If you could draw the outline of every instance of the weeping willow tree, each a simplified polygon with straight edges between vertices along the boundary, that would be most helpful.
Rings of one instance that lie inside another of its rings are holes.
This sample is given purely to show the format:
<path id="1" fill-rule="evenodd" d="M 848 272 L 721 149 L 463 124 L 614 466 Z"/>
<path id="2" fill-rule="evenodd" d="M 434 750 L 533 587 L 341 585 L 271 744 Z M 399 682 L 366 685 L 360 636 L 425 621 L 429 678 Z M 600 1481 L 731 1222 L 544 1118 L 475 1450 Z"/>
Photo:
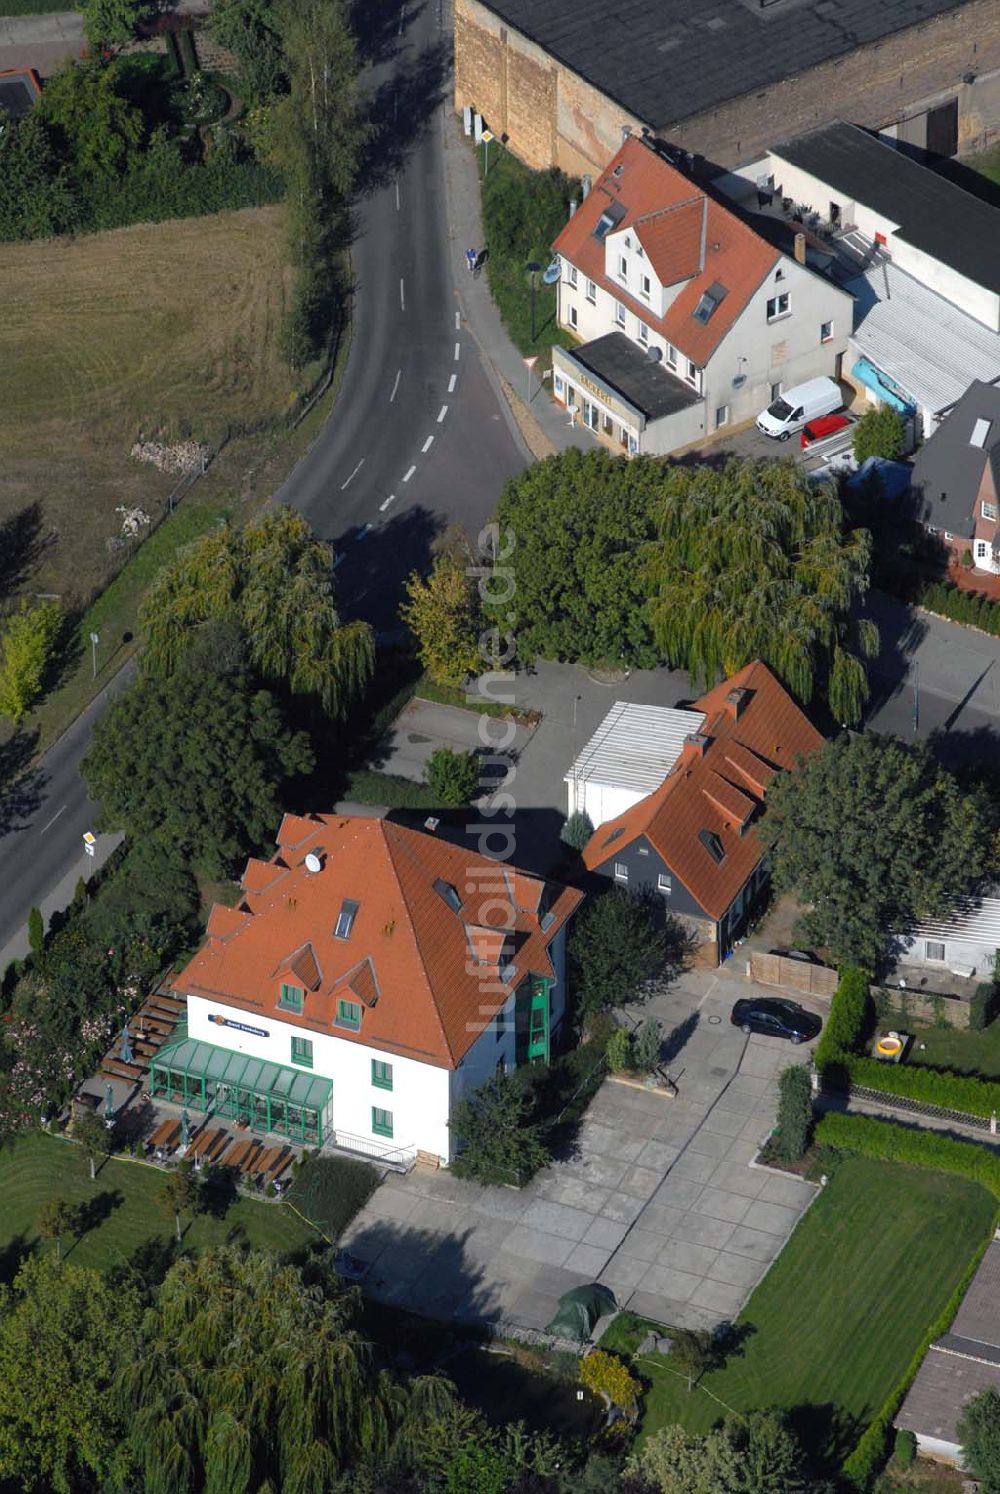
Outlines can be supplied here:
<path id="1" fill-rule="evenodd" d="M 354 1292 L 322 1279 L 310 1285 L 298 1268 L 279 1264 L 269 1255 L 222 1247 L 172 1267 L 143 1323 L 140 1350 L 122 1371 L 117 1389 L 146 1494 L 326 1494 L 350 1468 L 391 1466 L 415 1441 L 419 1424 L 431 1413 L 441 1415 L 451 1398 L 445 1384 L 429 1378 L 404 1387 L 375 1366 L 371 1349 L 351 1325 L 357 1306 Z"/>
<path id="2" fill-rule="evenodd" d="M 242 528 L 222 527 L 185 547 L 154 581 L 143 602 L 139 618 L 146 640 L 142 664 L 147 674 L 162 677 L 175 673 L 192 644 L 209 628 L 224 626 L 238 631 L 247 665 L 265 682 L 284 685 L 294 694 L 314 697 L 328 714 L 341 718 L 370 678 L 375 658 L 371 627 L 362 622 L 342 623 L 336 604 L 332 548 L 315 536 L 306 521 L 292 509 L 280 506 Z"/>
<path id="3" fill-rule="evenodd" d="M 650 613 L 656 641 L 668 663 L 688 669 L 694 682 L 711 682 L 761 658 L 802 702 L 810 701 L 818 683 L 823 683 L 832 714 L 845 725 L 859 721 L 870 690 L 865 662 L 879 651 L 875 624 L 852 617 L 852 610 L 869 586 L 871 539 L 867 530 L 844 531 L 841 504 L 829 485 L 812 483 L 790 462 L 732 460 L 722 468 L 664 464 L 654 509 L 657 537 L 643 552 L 643 568 L 651 593 Z"/>

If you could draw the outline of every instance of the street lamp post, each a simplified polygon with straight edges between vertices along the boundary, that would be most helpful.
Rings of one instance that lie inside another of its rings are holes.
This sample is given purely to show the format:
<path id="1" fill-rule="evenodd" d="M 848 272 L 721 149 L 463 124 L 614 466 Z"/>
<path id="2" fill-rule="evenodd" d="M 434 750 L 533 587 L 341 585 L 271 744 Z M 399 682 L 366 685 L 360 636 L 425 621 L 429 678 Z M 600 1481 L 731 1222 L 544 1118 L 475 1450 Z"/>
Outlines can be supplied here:
<path id="1" fill-rule="evenodd" d="M 526 270 L 530 273 L 531 279 L 531 341 L 533 346 L 536 336 L 536 276 L 541 269 L 540 264 L 532 260 L 526 266 Z"/>
<path id="2" fill-rule="evenodd" d="M 92 648 L 92 658 L 93 678 L 96 679 L 97 667 L 97 646 L 99 642 L 99 636 L 97 632 L 91 631 L 89 636 Z"/>

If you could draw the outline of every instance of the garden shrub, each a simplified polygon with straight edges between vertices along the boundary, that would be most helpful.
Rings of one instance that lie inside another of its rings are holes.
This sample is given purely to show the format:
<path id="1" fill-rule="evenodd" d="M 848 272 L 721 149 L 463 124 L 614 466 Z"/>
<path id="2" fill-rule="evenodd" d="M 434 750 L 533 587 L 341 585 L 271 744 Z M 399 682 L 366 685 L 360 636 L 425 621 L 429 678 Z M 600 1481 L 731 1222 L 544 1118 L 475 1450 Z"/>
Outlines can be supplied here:
<path id="1" fill-rule="evenodd" d="M 812 1126 L 812 1087 L 808 1069 L 803 1065 L 789 1065 L 781 1072 L 779 1083 L 779 1100 L 776 1132 L 771 1141 L 771 1150 L 781 1160 L 790 1162 L 799 1160 L 808 1148 Z"/>
<path id="2" fill-rule="evenodd" d="M 868 973 L 857 967 L 846 966 L 839 973 L 839 981 L 831 1002 L 830 1012 L 814 1054 L 815 1067 L 821 1072 L 842 1062 L 844 1056 L 856 1051 L 869 1030 L 874 1011 L 870 994 Z"/>
<path id="3" fill-rule="evenodd" d="M 632 1039 L 630 1034 L 625 1028 L 616 1028 L 609 1038 L 607 1044 L 607 1054 L 608 1066 L 612 1073 L 619 1073 L 629 1068 L 632 1061 Z"/>
<path id="4" fill-rule="evenodd" d="M 894 1446 L 894 1455 L 898 1464 L 903 1467 L 908 1467 L 914 1462 L 917 1450 L 916 1435 L 908 1429 L 897 1429 Z"/>
<path id="5" fill-rule="evenodd" d="M 951 582 L 943 581 L 931 583 L 923 589 L 918 603 L 929 611 L 966 625 L 973 625 L 994 636 L 1000 635 L 1000 604 L 986 595 L 969 592 Z"/>
<path id="6" fill-rule="evenodd" d="M 595 1395 L 605 1394 L 613 1405 L 626 1410 L 634 1406 L 639 1390 L 639 1383 L 629 1372 L 626 1366 L 618 1356 L 602 1350 L 596 1350 L 583 1358 L 580 1364 L 580 1382 Z"/>
<path id="7" fill-rule="evenodd" d="M 580 852 L 589 841 L 594 831 L 594 826 L 585 811 L 576 811 L 566 819 L 560 834 L 560 838 L 563 843 Z"/>
<path id="8" fill-rule="evenodd" d="M 912 1129 L 894 1122 L 861 1115 L 828 1112 L 817 1121 L 814 1132 L 817 1143 L 876 1159 L 953 1173 L 979 1184 L 1000 1200 L 1000 1155 L 978 1142 L 955 1139 L 935 1131 Z"/>
<path id="9" fill-rule="evenodd" d="M 647 1018 L 633 1036 L 633 1063 L 636 1070 L 644 1074 L 651 1074 L 659 1067 L 663 1041 L 663 1031 L 660 1023 L 655 1018 Z"/>
<path id="10" fill-rule="evenodd" d="M 469 804 L 479 790 L 480 782 L 479 760 L 474 752 L 457 751 L 443 745 L 431 753 L 425 772 L 427 786 L 443 805 L 457 807 Z"/>
<path id="11" fill-rule="evenodd" d="M 971 1030 L 981 1031 L 988 1027 L 995 1015 L 998 991 L 996 984 L 991 981 L 978 984 L 970 1005 L 969 1025 Z"/>
<path id="12" fill-rule="evenodd" d="M 1000 1116 L 1000 1082 L 989 1081 L 920 1065 L 890 1064 L 868 1056 L 847 1055 L 841 1061 L 844 1072 L 852 1083 L 941 1108 L 988 1119 L 995 1110 Z"/>

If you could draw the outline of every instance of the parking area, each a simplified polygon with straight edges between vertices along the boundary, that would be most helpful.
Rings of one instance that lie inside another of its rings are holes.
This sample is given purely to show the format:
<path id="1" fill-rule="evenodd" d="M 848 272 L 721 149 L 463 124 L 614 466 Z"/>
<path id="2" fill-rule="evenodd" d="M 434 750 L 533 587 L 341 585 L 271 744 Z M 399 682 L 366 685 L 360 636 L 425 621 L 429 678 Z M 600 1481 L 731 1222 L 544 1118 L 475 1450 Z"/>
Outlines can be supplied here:
<path id="1" fill-rule="evenodd" d="M 531 737 L 531 728 L 517 724 L 511 737 L 506 724 L 489 721 L 477 712 L 415 698 L 411 700 L 395 720 L 371 763 L 379 771 L 421 782 L 431 754 L 441 747 L 484 755 L 492 752 L 491 742 L 510 740 L 504 754 L 514 761 Z"/>
<path id="2" fill-rule="evenodd" d="M 612 1287 L 621 1306 L 678 1326 L 705 1326 L 733 1317 L 780 1250 L 815 1191 L 811 1185 L 750 1163 L 774 1122 L 776 1076 L 787 1063 L 805 1058 L 807 1052 L 772 1038 L 746 1037 L 728 1021 L 733 1002 L 750 988 L 736 973 L 691 971 L 644 1010 L 660 1019 L 676 1047 L 668 1066 L 679 1087 L 676 1099 L 607 1080 L 584 1118 L 571 1155 L 554 1163 L 522 1190 L 480 1187 L 443 1172 L 417 1168 L 405 1177 L 389 1175 L 351 1225 L 343 1243 L 368 1267 L 365 1288 L 378 1298 L 436 1316 L 465 1321 L 502 1321 L 540 1330 L 552 1318 L 559 1296 L 573 1286 L 599 1279 Z"/>

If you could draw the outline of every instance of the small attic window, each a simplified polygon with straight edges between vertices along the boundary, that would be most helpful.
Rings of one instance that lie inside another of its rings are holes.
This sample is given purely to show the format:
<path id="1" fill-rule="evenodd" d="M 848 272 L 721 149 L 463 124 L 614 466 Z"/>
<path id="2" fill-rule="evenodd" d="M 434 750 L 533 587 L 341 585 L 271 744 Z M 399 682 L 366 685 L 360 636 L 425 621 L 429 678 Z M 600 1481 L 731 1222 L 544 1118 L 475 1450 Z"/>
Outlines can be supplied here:
<path id="1" fill-rule="evenodd" d="M 977 418 L 970 439 L 970 445 L 979 449 L 984 449 L 990 434 L 991 422 L 983 418 Z"/>
<path id="2" fill-rule="evenodd" d="M 614 226 L 614 217 L 609 211 L 605 211 L 601 215 L 594 229 L 593 233 L 595 238 L 601 239 L 605 238 L 607 234 Z"/>
<path id="3" fill-rule="evenodd" d="M 360 905 L 355 901 L 344 899 L 335 926 L 334 937 L 341 940 L 346 940 L 350 938 L 354 922 Z"/>
<path id="4" fill-rule="evenodd" d="M 433 883 L 433 888 L 452 910 L 457 913 L 461 910 L 462 903 L 457 889 L 451 884 L 440 878 L 436 878 Z"/>
<path id="5" fill-rule="evenodd" d="M 725 287 L 718 282 L 714 282 L 702 295 L 693 313 L 694 319 L 703 325 L 707 323 L 727 293 Z"/>
<path id="6" fill-rule="evenodd" d="M 713 831 L 702 829 L 699 833 L 699 840 L 717 865 L 724 861 L 726 853 L 719 836 Z"/>

